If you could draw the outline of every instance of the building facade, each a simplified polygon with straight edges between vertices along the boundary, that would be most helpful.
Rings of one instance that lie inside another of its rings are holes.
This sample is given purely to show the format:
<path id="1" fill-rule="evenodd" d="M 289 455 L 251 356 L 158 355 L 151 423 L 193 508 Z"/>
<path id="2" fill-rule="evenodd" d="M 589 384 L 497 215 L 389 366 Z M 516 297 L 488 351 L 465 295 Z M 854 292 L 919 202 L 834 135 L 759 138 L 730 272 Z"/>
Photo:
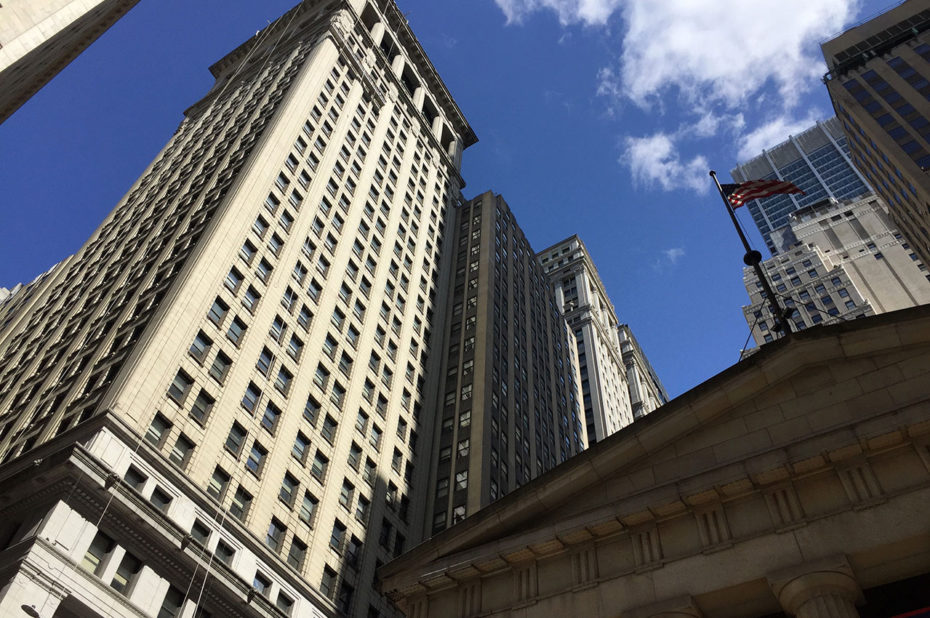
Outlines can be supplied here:
<path id="1" fill-rule="evenodd" d="M 388 610 L 371 587 L 376 566 L 403 552 L 423 528 L 422 509 L 411 509 L 411 490 L 424 467 L 413 464 L 434 426 L 425 404 L 437 395 L 426 368 L 436 351 L 434 336 L 443 323 L 453 206 L 463 183 L 459 175 L 462 150 L 477 139 L 392 0 L 326 2 L 306 0 L 212 66 L 215 87 L 188 110 L 176 134 L 77 254 L 48 277 L 40 298 L 0 332 L 0 472 L 34 460 L 36 448 L 75 436 L 101 416 L 114 416 L 126 426 L 114 448 L 124 454 L 96 462 L 130 501 L 157 501 L 159 525 L 205 541 L 211 577 L 229 576 L 227 566 L 247 582 L 238 589 L 240 613 L 257 594 L 273 605 L 281 592 L 304 612 L 375 616 Z M 72 545 L 70 558 L 96 552 L 85 572 L 107 578 L 123 559 L 100 557 L 117 545 L 148 565 L 156 549 L 133 542 L 128 532 L 105 531 L 98 542 L 90 532 Z M 131 563 L 123 571 L 125 584 L 102 587 L 123 608 L 118 615 L 148 615 L 164 598 L 135 602 L 142 572 Z M 227 613 L 229 604 L 198 596 L 177 572 L 155 573 L 213 614 Z M 31 576 L 8 562 L 2 571 L 14 579 Z M 78 446 L 97 459 L 103 455 L 86 442 Z M 126 452 L 150 454 L 145 461 L 127 457 Z M 193 512 L 210 530 L 194 527 Z"/>
<path id="2" fill-rule="evenodd" d="M 792 318 L 796 331 L 819 324 L 853 319 L 930 303 L 930 272 L 890 219 L 885 205 L 880 198 L 875 196 L 852 202 L 825 201 L 794 212 L 789 219 L 794 246 L 783 254 L 767 260 L 763 265 L 775 290 L 786 306 L 796 308 Z M 776 338 L 772 317 L 754 269 L 746 267 L 744 271 L 744 283 L 750 296 L 750 304 L 742 309 L 758 346 Z"/>
<path id="3" fill-rule="evenodd" d="M 927 175 L 930 164 L 930 102 L 927 97 L 930 64 L 930 0 L 909 0 L 877 17 L 853 28 L 821 46 L 829 70 L 824 80 L 848 141 L 853 161 L 888 205 L 894 222 L 926 264 L 930 261 L 930 180 Z"/>
<path id="4" fill-rule="evenodd" d="M 0 122 L 4 121 L 113 24 L 137 4 L 138 0 L 7 0 L 0 5 L 0 82 L 4 86 L 0 93 Z"/>
<path id="5" fill-rule="evenodd" d="M 488 191 L 455 209 L 453 275 L 445 334 L 446 342 L 438 374 L 444 382 L 436 408 L 442 412 L 435 430 L 427 513 L 432 519 L 426 534 L 438 533 L 583 450 L 587 442 L 578 392 L 577 361 L 573 337 L 560 313 L 545 274 L 508 205 L 500 196 Z"/>
<path id="6" fill-rule="evenodd" d="M 590 445 L 601 440 L 666 402 L 667 396 L 627 325 L 621 324 L 587 249 L 578 236 L 572 236 L 538 253 L 537 258 L 554 287 L 557 306 L 573 331 L 577 347 L 586 429 Z"/>
<path id="7" fill-rule="evenodd" d="M 850 149 L 840 122 L 835 118 L 830 118 L 806 130 L 731 170 L 731 175 L 735 182 L 759 179 L 778 179 L 792 182 L 803 190 L 806 194 L 777 195 L 748 202 L 747 207 L 767 246 L 773 255 L 780 253 L 791 245 L 782 238 L 782 232 L 789 224 L 789 217 L 794 211 L 829 198 L 843 200 L 856 198 L 873 192 L 864 176 L 856 167 L 850 157 Z"/>
<path id="8" fill-rule="evenodd" d="M 930 505 L 930 309 L 924 306 L 790 334 L 601 442 L 584 453 L 381 568 L 382 588 L 410 618 L 437 616 L 644 618 L 743 618 L 797 616 L 803 618 L 921 616 L 930 610 L 930 530 L 923 515 Z"/>

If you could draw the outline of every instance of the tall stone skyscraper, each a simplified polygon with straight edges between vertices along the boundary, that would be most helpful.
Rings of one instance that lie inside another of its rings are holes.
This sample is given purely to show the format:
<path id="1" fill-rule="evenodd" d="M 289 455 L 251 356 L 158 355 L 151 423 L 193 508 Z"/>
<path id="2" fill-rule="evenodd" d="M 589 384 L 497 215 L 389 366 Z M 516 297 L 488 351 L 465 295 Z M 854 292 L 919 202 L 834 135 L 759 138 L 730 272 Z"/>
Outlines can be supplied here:
<path id="1" fill-rule="evenodd" d="M 501 196 L 488 191 L 455 209 L 453 273 L 445 331 L 446 344 L 438 373 L 442 382 L 439 394 L 437 423 L 429 488 L 427 533 L 437 533 L 585 449 L 587 438 L 579 398 L 576 351 L 572 335 L 557 308 L 549 282 L 508 205 Z"/>
<path id="2" fill-rule="evenodd" d="M 113 24 L 137 4 L 139 0 L 6 0 L 0 4 L 0 85 L 0 122 L 4 121 Z"/>
<path id="3" fill-rule="evenodd" d="M 621 429 L 666 402 L 668 396 L 627 325 L 621 324 L 587 249 L 579 237 L 574 235 L 538 253 L 537 257 L 554 288 L 557 306 L 572 329 L 577 347 L 585 421 L 588 440 L 592 444 Z"/>
<path id="4" fill-rule="evenodd" d="M 379 615 L 389 610 L 371 588 L 376 566 L 403 552 L 423 529 L 422 508 L 409 508 L 417 454 L 432 431 L 430 404 L 438 391 L 425 368 L 437 350 L 434 336 L 443 322 L 447 258 L 443 253 L 461 185 L 460 154 L 476 137 L 392 0 L 304 1 L 211 67 L 217 83 L 189 110 L 174 136 L 77 254 L 45 278 L 26 307 L 7 313 L 0 335 L 0 477 L 2 536 L 6 553 L 0 615 L 182 615 L 263 616 Z M 566 422 L 546 434 L 566 439 L 545 457 L 548 467 L 581 447 L 576 425 Z M 528 454 L 510 479 L 523 478 L 538 466 L 532 434 L 510 450 Z M 568 418 L 572 406 L 565 383 L 547 411 Z"/>
<path id="5" fill-rule="evenodd" d="M 849 320 L 930 303 L 930 274 L 911 246 L 890 220 L 886 205 L 875 195 L 863 199 L 844 202 L 825 200 L 795 212 L 789 218 L 791 233 L 796 243 L 789 250 L 762 263 L 776 293 L 782 296 L 785 306 L 794 307 L 793 328 L 798 331 L 816 325 Z M 742 308 L 757 345 L 772 341 L 777 335 L 773 328 L 773 319 L 757 276 L 751 267 L 744 268 L 744 282 L 750 297 L 750 304 Z"/>
<path id="6" fill-rule="evenodd" d="M 872 192 L 862 173 L 856 168 L 850 157 L 847 139 L 838 120 L 832 117 L 771 148 L 751 160 L 739 164 L 730 173 L 736 183 L 756 179 L 778 179 L 790 181 L 803 190 L 806 194 L 777 195 L 748 202 L 747 207 L 772 255 L 781 253 L 791 244 L 791 240 L 782 238 L 789 225 L 789 217 L 795 211 L 828 198 L 853 199 Z"/>
<path id="7" fill-rule="evenodd" d="M 930 0 L 909 0 L 821 45 L 829 71 L 824 79 L 838 117 L 842 121 L 854 162 L 889 206 L 892 219 L 925 263 L 930 263 L 930 100 Z"/>

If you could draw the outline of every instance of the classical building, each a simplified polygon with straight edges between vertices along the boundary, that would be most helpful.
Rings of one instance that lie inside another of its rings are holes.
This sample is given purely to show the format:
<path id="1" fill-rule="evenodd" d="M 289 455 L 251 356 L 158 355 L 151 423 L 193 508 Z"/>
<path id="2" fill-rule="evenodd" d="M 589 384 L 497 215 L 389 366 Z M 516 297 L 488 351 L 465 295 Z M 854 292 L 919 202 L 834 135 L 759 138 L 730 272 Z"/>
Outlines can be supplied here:
<path id="1" fill-rule="evenodd" d="M 302 616 L 342 614 L 373 617 L 388 610 L 371 587 L 376 566 L 403 552 L 423 530 L 423 508 L 410 509 L 412 488 L 427 466 L 413 464 L 434 426 L 425 406 L 437 397 L 438 382 L 428 370 L 443 322 L 451 243 L 442 241 L 454 222 L 462 151 L 477 139 L 393 1 L 346 0 L 326 3 L 305 0 L 210 68 L 217 83 L 188 110 L 175 135 L 75 256 L 48 275 L 41 292 L 0 331 L 0 496 L 36 495 L 35 509 L 21 510 L 14 499 L 0 500 L 7 521 L 28 520 L 0 557 L 0 615 L 17 616 L 23 603 L 44 616 L 192 615 L 194 605 L 214 615 L 274 615 L 279 610 Z M 32 483 L 41 477 L 60 484 L 39 495 Z"/>
<path id="2" fill-rule="evenodd" d="M 577 362 L 573 337 L 559 311 L 549 282 L 508 205 L 501 196 L 486 192 L 455 209 L 453 278 L 439 376 L 444 382 L 436 408 L 442 413 L 435 430 L 427 508 L 429 535 L 441 531 L 583 450 L 587 442 L 578 393 Z"/>
<path id="3" fill-rule="evenodd" d="M 538 253 L 537 258 L 551 281 L 555 291 L 557 306 L 573 331 L 577 347 L 585 421 L 589 443 L 594 444 L 668 401 L 667 394 L 627 325 L 621 324 L 585 245 L 576 234 Z"/>
<path id="4" fill-rule="evenodd" d="M 840 123 L 835 117 L 816 124 L 808 129 L 746 162 L 738 164 L 730 173 L 735 182 L 759 179 L 778 179 L 790 181 L 802 189 L 806 194 L 777 195 L 748 202 L 747 208 L 773 256 L 787 249 L 781 232 L 789 223 L 789 217 L 794 211 L 829 198 L 842 200 L 856 198 L 873 192 L 865 178 L 850 159 L 849 146 Z"/>
<path id="5" fill-rule="evenodd" d="M 776 292 L 787 306 L 793 306 L 796 310 L 792 317 L 793 328 L 799 330 L 818 324 L 852 319 L 930 303 L 930 275 L 926 267 L 889 218 L 887 207 L 879 197 L 871 196 L 860 200 L 847 202 L 827 200 L 797 211 L 789 217 L 790 226 L 784 237 L 792 239 L 792 246 L 780 255 L 765 261 L 763 265 Z M 744 283 L 750 298 L 750 304 L 742 308 L 757 345 L 772 341 L 776 337 L 771 314 L 754 270 L 748 267 L 744 271 Z"/>
<path id="6" fill-rule="evenodd" d="M 380 569 L 382 589 L 410 618 L 443 617 L 724 617 L 794 616 L 816 618 L 925 615 L 930 605 L 930 443 L 930 309 L 924 306 L 790 334 L 676 399 Z"/>
<path id="7" fill-rule="evenodd" d="M 4 84 L 0 92 L 0 124 L 4 121 L 113 24 L 137 4 L 138 0 L 6 0 L 0 6 L 0 83 Z"/>
<path id="8" fill-rule="evenodd" d="M 930 263 L 930 144 L 930 32 L 930 0 L 908 0 L 869 21 L 863 23 L 824 43 L 821 47 L 829 69 L 824 79 L 838 117 L 841 121 L 854 162 L 889 206 L 893 221 L 925 262 Z"/>

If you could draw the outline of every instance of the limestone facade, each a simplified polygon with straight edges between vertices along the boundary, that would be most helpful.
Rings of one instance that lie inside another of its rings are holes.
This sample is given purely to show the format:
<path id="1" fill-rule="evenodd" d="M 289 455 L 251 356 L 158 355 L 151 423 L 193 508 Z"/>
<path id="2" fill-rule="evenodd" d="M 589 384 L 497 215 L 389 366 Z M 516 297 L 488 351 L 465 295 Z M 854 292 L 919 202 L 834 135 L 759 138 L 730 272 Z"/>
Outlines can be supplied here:
<path id="1" fill-rule="evenodd" d="M 137 4 L 138 0 L 5 0 L 0 7 L 0 82 L 4 86 L 0 93 L 0 122 L 4 121 L 113 24 Z"/>
<path id="2" fill-rule="evenodd" d="M 924 514 L 930 509 L 930 307 L 923 306 L 793 334 L 772 344 L 545 475 L 381 569 L 382 589 L 410 616 L 572 616 L 613 617 L 693 616 L 720 617 L 786 615 L 807 617 L 888 616 L 930 606 L 930 526 Z"/>

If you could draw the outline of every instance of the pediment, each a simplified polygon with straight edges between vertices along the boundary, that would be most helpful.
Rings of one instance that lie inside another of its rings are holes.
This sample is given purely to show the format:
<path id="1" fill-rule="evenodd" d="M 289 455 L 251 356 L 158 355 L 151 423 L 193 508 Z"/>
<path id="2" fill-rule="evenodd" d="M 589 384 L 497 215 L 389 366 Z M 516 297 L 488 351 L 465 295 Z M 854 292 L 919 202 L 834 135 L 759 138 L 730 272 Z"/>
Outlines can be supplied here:
<path id="1" fill-rule="evenodd" d="M 926 367 L 930 362 L 930 308 L 925 307 L 794 335 L 739 363 L 646 417 L 443 533 L 398 560 L 398 570 L 413 562 L 434 566 L 492 555 L 509 563 L 540 556 L 594 538 L 650 526 L 651 522 L 752 492 L 758 484 L 780 481 L 799 466 L 816 465 L 829 455 L 830 445 L 816 440 L 819 433 L 836 433 L 837 426 L 865 422 L 871 417 L 930 399 L 930 387 L 900 368 L 910 366 Z"/>

